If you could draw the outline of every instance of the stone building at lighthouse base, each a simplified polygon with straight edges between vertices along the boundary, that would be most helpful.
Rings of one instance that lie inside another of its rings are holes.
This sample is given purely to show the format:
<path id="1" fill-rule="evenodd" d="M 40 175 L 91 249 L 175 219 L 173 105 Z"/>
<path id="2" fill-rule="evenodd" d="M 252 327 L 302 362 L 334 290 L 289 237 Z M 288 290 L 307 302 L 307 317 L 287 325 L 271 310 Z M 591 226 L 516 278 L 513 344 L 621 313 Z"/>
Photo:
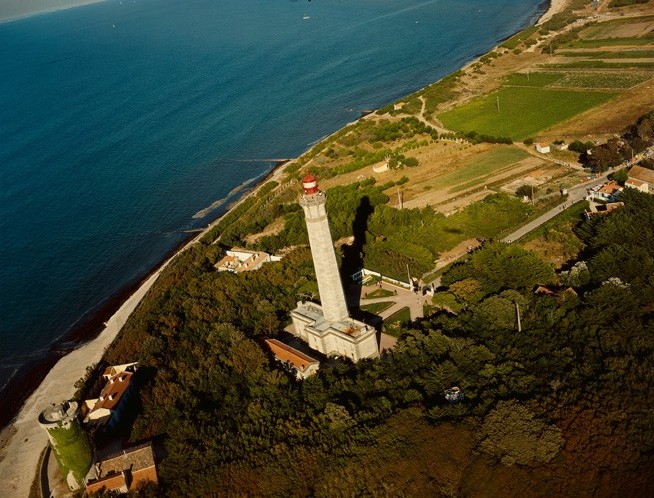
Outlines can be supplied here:
<path id="1" fill-rule="evenodd" d="M 335 355 L 347 357 L 356 362 L 363 358 L 375 358 L 379 356 L 376 329 L 362 322 L 349 318 L 334 322 L 327 321 L 324 317 L 322 307 L 318 304 L 311 302 L 299 302 L 296 308 L 290 312 L 295 331 L 295 335 L 303 340 L 313 349 L 328 355 Z"/>

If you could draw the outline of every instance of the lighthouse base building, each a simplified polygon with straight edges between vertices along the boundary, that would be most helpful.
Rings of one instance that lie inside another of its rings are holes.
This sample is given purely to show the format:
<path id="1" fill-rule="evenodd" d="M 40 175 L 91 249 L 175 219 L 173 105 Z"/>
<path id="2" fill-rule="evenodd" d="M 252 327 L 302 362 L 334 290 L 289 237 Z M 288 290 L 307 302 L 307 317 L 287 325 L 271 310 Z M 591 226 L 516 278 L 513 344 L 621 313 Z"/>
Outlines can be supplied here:
<path id="1" fill-rule="evenodd" d="M 316 178 L 308 172 L 302 181 L 304 192 L 298 201 L 304 211 L 312 257 L 322 305 L 309 302 L 299 304 L 291 313 L 296 336 L 307 342 L 310 347 L 324 354 L 345 356 L 356 362 L 363 358 L 373 358 L 379 356 L 376 329 L 349 317 L 345 298 L 336 259 L 326 211 L 326 195 L 318 189 Z"/>
<path id="2" fill-rule="evenodd" d="M 298 303 L 298 305 L 291 313 L 296 336 L 302 339 L 313 349 L 327 355 L 336 355 L 348 357 L 355 362 L 363 358 L 374 358 L 379 356 L 376 329 L 362 322 L 349 318 L 334 322 L 325 320 L 321 305 L 310 302 Z"/>

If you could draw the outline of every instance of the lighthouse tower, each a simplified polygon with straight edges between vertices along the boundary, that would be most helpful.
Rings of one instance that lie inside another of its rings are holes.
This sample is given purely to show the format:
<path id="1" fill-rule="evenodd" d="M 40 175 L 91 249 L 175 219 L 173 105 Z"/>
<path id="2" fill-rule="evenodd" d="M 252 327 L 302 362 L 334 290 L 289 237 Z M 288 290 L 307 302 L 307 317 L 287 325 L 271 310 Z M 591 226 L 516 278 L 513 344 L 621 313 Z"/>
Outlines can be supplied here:
<path id="1" fill-rule="evenodd" d="M 348 318 L 348 311 L 336 259 L 326 211 L 326 195 L 317 188 L 317 178 L 308 172 L 302 181 L 304 192 L 299 201 L 304 211 L 314 267 L 316 274 L 324 318 L 328 321 L 335 322 Z"/>
<path id="2" fill-rule="evenodd" d="M 363 323 L 350 318 L 348 311 L 338 268 L 326 210 L 326 195 L 318 189 L 317 178 L 308 172 L 302 180 L 303 192 L 299 200 L 304 212 L 315 271 L 320 295 L 321 305 L 313 303 L 300 303 L 291 313 L 296 335 L 304 340 L 314 349 L 325 354 L 346 356 L 357 362 L 361 358 L 378 356 L 378 347 L 375 329 Z"/>

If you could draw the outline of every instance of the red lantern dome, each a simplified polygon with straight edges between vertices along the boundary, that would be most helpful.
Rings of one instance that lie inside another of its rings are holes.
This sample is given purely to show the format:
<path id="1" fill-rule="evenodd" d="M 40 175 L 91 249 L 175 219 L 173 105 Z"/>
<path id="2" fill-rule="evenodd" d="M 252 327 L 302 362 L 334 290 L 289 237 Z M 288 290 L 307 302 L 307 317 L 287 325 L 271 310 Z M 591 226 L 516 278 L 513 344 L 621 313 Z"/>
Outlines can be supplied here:
<path id="1" fill-rule="evenodd" d="M 317 182 L 317 178 L 308 171 L 302 180 L 302 184 L 305 194 L 309 195 L 314 194 L 318 192 Z"/>

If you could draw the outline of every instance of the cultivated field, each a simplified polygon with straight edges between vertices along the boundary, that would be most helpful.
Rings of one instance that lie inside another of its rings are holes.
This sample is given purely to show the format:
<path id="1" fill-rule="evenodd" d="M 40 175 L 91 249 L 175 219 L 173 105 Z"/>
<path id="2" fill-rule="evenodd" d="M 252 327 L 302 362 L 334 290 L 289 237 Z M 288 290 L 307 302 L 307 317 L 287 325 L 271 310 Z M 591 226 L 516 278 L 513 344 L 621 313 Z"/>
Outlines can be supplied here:
<path id="1" fill-rule="evenodd" d="M 439 114 L 438 119 L 447 127 L 453 130 L 467 132 L 473 131 L 499 137 L 509 137 L 514 140 L 523 140 L 546 128 L 587 110 L 597 105 L 608 101 L 617 94 L 610 92 L 556 90 L 533 86 L 535 87 L 503 87 L 498 91 L 474 99 L 452 110 Z"/>

